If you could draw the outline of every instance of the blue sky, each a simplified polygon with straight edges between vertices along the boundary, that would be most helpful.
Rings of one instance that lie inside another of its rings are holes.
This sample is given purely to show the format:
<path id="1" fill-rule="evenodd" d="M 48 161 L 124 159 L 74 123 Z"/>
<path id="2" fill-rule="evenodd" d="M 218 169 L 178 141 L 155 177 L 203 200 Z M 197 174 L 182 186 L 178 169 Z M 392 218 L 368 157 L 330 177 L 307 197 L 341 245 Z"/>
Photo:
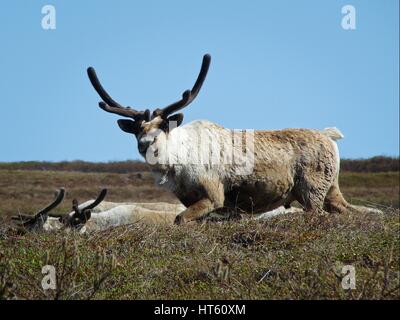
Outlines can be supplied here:
<path id="1" fill-rule="evenodd" d="M 153 108 L 163 106 L 177 100 L 183 91 L 192 86 L 200 66 L 202 55 L 208 51 L 212 56 L 210 71 L 199 96 L 185 111 L 185 123 L 197 119 L 207 119 L 231 128 L 272 129 L 299 127 L 320 129 L 329 126 L 337 126 L 346 137 L 338 143 L 342 157 L 353 158 L 399 154 L 399 4 L 398 0 L 342 1 L 234 1 L 101 1 L 97 0 L 73 1 L 37 1 L 7 0 L 0 3 L 0 91 L 2 103 L 0 114 L 0 161 L 41 160 L 75 160 L 102 161 L 140 159 L 134 137 L 121 132 L 116 123 L 118 116 L 105 113 L 97 107 L 99 99 L 86 77 L 86 68 L 91 65 L 95 67 L 105 87 L 121 103 L 133 106 Z M 341 7 L 348 3 L 356 8 L 356 30 L 345 31 L 341 26 Z M 47 4 L 56 6 L 56 30 L 43 30 L 41 8 Z"/>

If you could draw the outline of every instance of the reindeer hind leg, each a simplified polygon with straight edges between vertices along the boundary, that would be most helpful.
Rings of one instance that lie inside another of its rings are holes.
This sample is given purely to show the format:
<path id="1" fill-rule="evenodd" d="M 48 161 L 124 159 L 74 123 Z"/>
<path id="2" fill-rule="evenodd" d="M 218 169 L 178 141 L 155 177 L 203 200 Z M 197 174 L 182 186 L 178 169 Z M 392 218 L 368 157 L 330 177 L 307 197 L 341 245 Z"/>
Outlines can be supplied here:
<path id="1" fill-rule="evenodd" d="M 344 213 L 349 210 L 352 213 L 370 213 L 381 214 L 382 212 L 381 210 L 374 208 L 368 207 L 349 204 L 344 198 L 340 190 L 337 179 L 329 190 L 324 201 L 324 207 L 328 212 L 333 213 Z"/>
<path id="2" fill-rule="evenodd" d="M 303 178 L 303 182 L 297 184 L 293 191 L 293 194 L 295 198 L 303 207 L 306 212 L 310 212 L 325 213 L 324 206 L 324 200 L 328 191 L 330 186 L 329 182 L 324 179 L 316 179 L 316 181 L 312 181 L 304 179 Z"/>

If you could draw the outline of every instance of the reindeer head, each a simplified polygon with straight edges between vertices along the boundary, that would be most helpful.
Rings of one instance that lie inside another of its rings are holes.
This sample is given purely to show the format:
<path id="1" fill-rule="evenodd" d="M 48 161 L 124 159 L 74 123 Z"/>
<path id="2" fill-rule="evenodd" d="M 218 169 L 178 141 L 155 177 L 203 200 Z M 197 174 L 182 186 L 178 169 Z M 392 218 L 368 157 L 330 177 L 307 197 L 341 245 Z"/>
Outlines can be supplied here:
<path id="1" fill-rule="evenodd" d="M 175 114 L 178 110 L 182 109 L 191 103 L 196 97 L 199 92 L 206 77 L 209 67 L 211 59 L 211 55 L 207 54 L 203 58 L 201 69 L 197 79 L 192 89 L 185 91 L 182 95 L 182 99 L 163 108 L 158 108 L 151 112 L 148 108 L 144 111 L 138 111 L 130 107 L 125 107 L 113 100 L 100 83 L 93 67 L 89 67 L 87 71 L 89 78 L 93 86 L 103 101 L 98 104 L 100 108 L 108 112 L 120 115 L 124 117 L 130 118 L 133 120 L 122 119 L 118 120 L 119 127 L 125 132 L 130 133 L 135 135 L 138 142 L 138 149 L 142 156 L 145 156 L 148 147 L 161 137 L 165 137 L 169 131 L 182 124 L 184 114 L 180 113 Z"/>
<path id="2" fill-rule="evenodd" d="M 107 194 L 107 189 L 102 189 L 96 199 L 91 203 L 84 206 L 79 206 L 79 203 L 77 199 L 72 199 L 72 207 L 73 211 L 72 214 L 54 216 L 52 217 L 57 217 L 64 227 L 69 228 L 80 230 L 91 218 L 91 210 L 100 204 L 105 198 Z"/>

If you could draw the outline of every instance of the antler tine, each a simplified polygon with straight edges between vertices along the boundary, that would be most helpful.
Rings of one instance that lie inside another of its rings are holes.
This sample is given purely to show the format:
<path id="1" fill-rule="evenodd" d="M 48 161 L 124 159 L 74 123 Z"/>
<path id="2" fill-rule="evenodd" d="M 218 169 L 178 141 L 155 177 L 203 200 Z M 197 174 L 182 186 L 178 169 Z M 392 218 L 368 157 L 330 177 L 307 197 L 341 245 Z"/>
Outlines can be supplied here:
<path id="1" fill-rule="evenodd" d="M 132 118 L 136 120 L 136 119 L 144 114 L 144 112 L 138 112 L 134 110 L 129 107 L 113 107 L 103 102 L 99 102 L 99 107 L 105 111 L 111 113 L 117 114 L 121 116 Z"/>
<path id="2" fill-rule="evenodd" d="M 43 215 L 47 213 L 58 206 L 63 200 L 65 196 L 65 190 L 64 188 L 60 188 L 53 202 L 51 203 L 47 206 L 36 213 L 34 217 L 36 218 L 37 217 Z"/>
<path id="3" fill-rule="evenodd" d="M 135 110 L 129 107 L 125 107 L 115 101 L 111 97 L 102 86 L 99 80 L 93 67 L 88 67 L 87 72 L 88 76 L 92 85 L 96 91 L 103 100 L 104 102 L 99 103 L 100 108 L 108 112 L 120 115 L 126 117 L 134 118 L 134 119 L 143 114 L 144 113 Z"/>
<path id="4" fill-rule="evenodd" d="M 173 103 L 162 109 L 156 109 L 153 114 L 165 117 L 185 107 L 191 103 L 195 99 L 198 94 L 207 75 L 211 60 L 211 57 L 208 53 L 203 56 L 202 66 L 197 79 L 194 85 L 191 90 L 186 90 L 182 95 L 182 99 L 178 101 Z"/>
<path id="5" fill-rule="evenodd" d="M 90 210 L 94 208 L 100 204 L 105 198 L 107 194 L 107 189 L 102 189 L 100 193 L 94 202 L 85 207 L 80 209 L 83 213 L 84 210 Z"/>

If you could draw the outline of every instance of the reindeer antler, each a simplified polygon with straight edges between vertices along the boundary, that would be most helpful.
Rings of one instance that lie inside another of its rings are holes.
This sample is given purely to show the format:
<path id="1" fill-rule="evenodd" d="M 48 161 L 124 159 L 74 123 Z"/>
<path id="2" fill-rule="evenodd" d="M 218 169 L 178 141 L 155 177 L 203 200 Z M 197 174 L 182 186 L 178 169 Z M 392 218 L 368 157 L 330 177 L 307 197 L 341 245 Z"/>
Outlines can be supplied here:
<path id="1" fill-rule="evenodd" d="M 105 198 L 107 194 L 107 189 L 102 189 L 97 198 L 90 204 L 81 209 L 82 211 L 86 210 L 90 210 L 93 209 L 101 203 Z"/>
<path id="2" fill-rule="evenodd" d="M 191 103 L 195 99 L 199 92 L 207 75 L 211 60 L 211 55 L 206 53 L 203 57 L 202 65 L 197 79 L 194 85 L 191 90 L 184 91 L 182 95 L 182 99 L 171 104 L 164 108 L 160 109 L 156 109 L 153 113 L 153 115 L 165 117 L 185 107 Z"/>
<path id="3" fill-rule="evenodd" d="M 136 111 L 136 110 L 129 107 L 125 107 L 120 104 L 113 99 L 111 97 L 102 86 L 99 80 L 93 67 L 89 67 L 87 70 L 87 73 L 92 85 L 96 91 L 103 100 L 105 102 L 99 102 L 99 107 L 107 112 L 108 112 L 131 118 L 137 120 L 143 116 L 144 112 L 140 111 Z"/>
<path id="4" fill-rule="evenodd" d="M 44 224 L 47 220 L 50 211 L 57 207 L 63 200 L 65 196 L 65 188 L 60 188 L 56 195 L 54 200 L 48 205 L 33 215 L 19 214 L 10 218 L 16 223 L 18 227 L 22 227 L 28 230 L 38 230 L 42 228 Z"/>
<path id="5" fill-rule="evenodd" d="M 111 97 L 102 86 L 93 67 L 89 67 L 87 70 L 88 75 L 92 85 L 103 101 L 99 103 L 99 107 L 107 112 L 108 112 L 131 118 L 135 120 L 143 120 L 150 121 L 150 112 L 147 108 L 145 111 L 138 111 L 129 107 L 125 107 L 114 100 Z M 206 77 L 211 61 L 211 56 L 208 54 L 204 54 L 201 69 L 197 79 L 191 90 L 186 90 L 182 95 L 182 99 L 173 103 L 162 109 L 158 108 L 153 112 L 153 116 L 158 116 L 165 117 L 189 105 L 196 97 L 199 92 Z"/>

